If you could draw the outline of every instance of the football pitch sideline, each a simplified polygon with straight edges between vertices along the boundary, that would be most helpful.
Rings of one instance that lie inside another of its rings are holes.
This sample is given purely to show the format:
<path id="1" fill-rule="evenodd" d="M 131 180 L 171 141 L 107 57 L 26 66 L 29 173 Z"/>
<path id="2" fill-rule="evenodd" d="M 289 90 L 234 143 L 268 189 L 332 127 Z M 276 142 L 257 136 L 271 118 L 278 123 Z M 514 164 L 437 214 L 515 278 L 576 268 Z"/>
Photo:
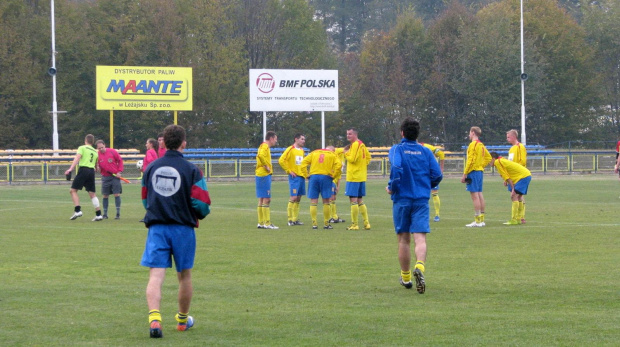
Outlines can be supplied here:
<path id="1" fill-rule="evenodd" d="M 346 231 L 350 218 L 348 198 L 338 194 L 338 213 L 347 223 L 333 224 L 334 230 L 311 229 L 308 198 L 302 198 L 300 218 L 306 225 L 286 226 L 287 181 L 273 182 L 271 217 L 278 230 L 258 229 L 254 182 L 208 182 L 213 210 L 196 231 L 198 245 L 193 273 L 194 293 L 191 310 L 196 325 L 187 332 L 176 332 L 177 275 L 170 268 L 163 288 L 162 311 L 164 337 L 160 342 L 149 339 L 145 291 L 149 270 L 139 265 L 147 231 L 139 221 L 144 215 L 138 182 L 123 185 L 121 219 L 90 222 L 95 213 L 85 191 L 79 192 L 84 216 L 70 222 L 73 209 L 68 185 L 25 185 L 0 187 L 0 345 L 71 346 L 140 346 L 144 345 L 297 346 L 617 346 L 620 336 L 620 183 L 615 175 L 534 176 L 526 200 L 526 225 L 504 226 L 510 215 L 510 196 L 498 176 L 485 175 L 486 227 L 465 228 L 473 219 L 473 204 L 458 178 L 447 178 L 440 184 L 441 222 L 431 223 L 426 268 L 426 294 L 400 287 L 396 238 L 392 226 L 391 202 L 384 189 L 388 178 L 368 181 L 366 201 L 372 230 Z M 110 215 L 114 215 L 114 199 L 110 199 Z"/>

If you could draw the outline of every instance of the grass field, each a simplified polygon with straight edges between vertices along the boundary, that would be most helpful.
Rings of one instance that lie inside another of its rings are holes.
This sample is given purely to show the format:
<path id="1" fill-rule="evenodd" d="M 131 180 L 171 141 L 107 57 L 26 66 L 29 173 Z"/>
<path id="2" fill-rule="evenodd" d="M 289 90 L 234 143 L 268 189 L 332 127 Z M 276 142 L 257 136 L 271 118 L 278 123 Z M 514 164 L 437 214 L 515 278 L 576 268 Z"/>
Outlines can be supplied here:
<path id="1" fill-rule="evenodd" d="M 503 226 L 510 213 L 509 196 L 498 177 L 485 177 L 486 228 L 464 228 L 473 218 L 472 200 L 456 178 L 447 178 L 441 185 L 442 218 L 428 237 L 427 290 L 424 296 L 400 286 L 396 239 L 391 222 L 391 203 L 384 189 L 387 180 L 369 180 L 366 200 L 373 230 L 348 232 L 343 224 L 335 224 L 335 230 L 312 230 L 309 224 L 308 199 L 302 199 L 302 226 L 286 227 L 287 182 L 273 182 L 272 220 L 280 230 L 256 230 L 256 205 L 253 182 L 208 182 L 213 210 L 197 230 L 198 246 L 194 273 L 194 295 L 191 312 L 197 323 L 189 332 L 179 333 L 175 328 L 177 278 L 169 269 L 163 295 L 164 338 L 156 341 L 149 340 L 145 294 L 148 270 L 139 266 L 147 229 L 139 221 L 143 215 L 138 184 L 124 185 L 122 219 L 91 222 L 94 213 L 85 192 L 80 192 L 85 217 L 69 221 L 73 209 L 66 185 L 0 186 L 0 345 L 66 346 L 71 345 L 115 346 L 163 345 L 362 346 L 476 346 L 617 346 L 620 336 L 620 220 L 618 216 L 620 184 L 615 176 L 534 176 L 527 199 L 527 225 Z M 339 196 L 339 214 L 349 222 L 349 205 L 344 196 Z"/>

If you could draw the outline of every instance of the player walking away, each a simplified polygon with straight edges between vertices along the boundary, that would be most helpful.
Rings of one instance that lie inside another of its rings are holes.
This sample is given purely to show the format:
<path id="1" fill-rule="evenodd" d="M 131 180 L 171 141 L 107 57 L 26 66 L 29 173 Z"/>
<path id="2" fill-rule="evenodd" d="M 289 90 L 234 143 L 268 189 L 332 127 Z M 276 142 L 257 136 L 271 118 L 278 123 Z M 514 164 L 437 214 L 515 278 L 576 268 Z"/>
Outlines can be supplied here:
<path id="1" fill-rule="evenodd" d="M 442 172 L 442 174 L 444 170 L 444 166 L 445 154 L 440 148 L 423 142 L 418 142 L 422 145 L 430 150 L 438 161 Z M 440 222 L 440 199 L 438 195 L 439 186 L 435 186 L 431 188 L 431 194 L 433 202 L 435 213 L 434 222 Z"/>
<path id="2" fill-rule="evenodd" d="M 475 126 L 470 128 L 469 137 L 472 142 L 468 145 L 467 156 L 461 183 L 467 183 L 466 190 L 469 191 L 473 202 L 475 215 L 475 221 L 465 226 L 469 227 L 485 227 L 484 217 L 485 203 L 482 191 L 483 189 L 483 173 L 484 169 L 491 160 L 491 156 L 483 143 L 479 141 L 481 129 Z"/>
<path id="3" fill-rule="evenodd" d="M 310 198 L 310 212 L 313 229 L 318 229 L 318 223 L 317 219 L 318 215 L 318 198 L 320 193 L 323 201 L 323 229 L 334 229 L 329 222 L 331 214 L 330 207 L 330 201 L 332 194 L 332 186 L 334 179 L 340 179 L 342 164 L 335 154 L 332 146 L 331 149 L 319 149 L 312 152 L 304 158 L 301 164 L 304 175 L 309 177 L 308 194 L 308 198 Z M 308 174 L 307 168 L 309 164 L 310 170 Z"/>
<path id="4" fill-rule="evenodd" d="M 305 155 L 304 149 L 305 141 L 305 135 L 299 133 L 294 135 L 294 143 L 283 152 L 278 161 L 279 164 L 288 175 L 290 197 L 287 207 L 288 226 L 303 225 L 303 222 L 299 221 L 300 200 L 306 194 L 305 179 L 302 170 L 301 163 Z"/>
<path id="5" fill-rule="evenodd" d="M 107 214 L 109 203 L 109 195 L 113 194 L 115 199 L 116 215 L 115 219 L 120 219 L 121 199 L 122 187 L 120 178 L 124 169 L 123 160 L 115 149 L 110 148 L 106 148 L 106 143 L 102 140 L 98 140 L 95 144 L 98 151 L 98 164 L 102 177 L 102 187 L 103 219 L 109 219 Z"/>
<path id="6" fill-rule="evenodd" d="M 148 165 L 157 159 L 158 159 L 158 141 L 152 138 L 150 138 L 146 141 L 145 145 L 146 149 L 146 153 L 144 158 L 143 161 L 142 171 L 145 172 L 148 167 Z"/>
<path id="7" fill-rule="evenodd" d="M 531 172 L 525 167 L 514 162 L 501 157 L 495 151 L 491 153 L 492 160 L 490 164 L 494 166 L 504 180 L 504 186 L 506 186 L 511 195 L 512 206 L 511 211 L 511 218 L 508 222 L 502 223 L 505 225 L 517 225 L 522 224 L 522 222 L 524 211 L 523 196 L 527 194 L 528 189 L 531 178 Z"/>
<path id="8" fill-rule="evenodd" d="M 420 126 L 418 122 L 408 116 L 401 124 L 401 143 L 393 146 L 388 154 L 391 165 L 390 179 L 386 190 L 393 201 L 393 221 L 398 240 L 398 257 L 401 269 L 400 284 L 409 289 L 413 287 L 412 280 L 413 275 L 418 293 L 425 294 L 425 281 L 424 274 L 427 250 L 426 241 L 426 234 L 430 232 L 429 211 L 429 200 L 431 193 L 431 187 L 437 186 L 443 177 L 441 169 L 432 152 L 416 141 L 419 133 Z M 415 245 L 416 264 L 412 275 L 411 266 L 411 235 L 412 233 Z"/>
<path id="9" fill-rule="evenodd" d="M 518 136 L 517 130 L 511 128 L 506 134 L 507 140 L 512 146 L 509 150 L 508 160 L 512 161 L 519 164 L 525 168 L 527 167 L 527 151 L 524 145 L 517 140 Z M 521 221 L 521 225 L 526 223 L 525 216 L 525 202 L 522 196 L 523 210 Z"/>
<path id="10" fill-rule="evenodd" d="M 268 131 L 266 134 L 265 141 L 259 146 L 256 158 L 255 178 L 256 186 L 256 193 L 258 200 L 258 205 L 257 209 L 258 215 L 258 229 L 279 229 L 279 227 L 273 225 L 270 219 L 271 184 L 272 180 L 273 168 L 271 157 L 270 148 L 274 146 L 277 142 L 277 135 L 272 131 Z"/>
<path id="11" fill-rule="evenodd" d="M 359 214 L 362 214 L 364 225 L 364 229 L 369 230 L 371 229 L 368 216 L 367 208 L 363 201 L 363 197 L 366 195 L 365 186 L 367 178 L 367 167 L 370 162 L 371 157 L 370 153 L 363 142 L 358 137 L 358 131 L 353 128 L 347 129 L 347 140 L 351 143 L 345 147 L 344 154 L 347 162 L 346 175 L 345 195 L 349 197 L 351 206 L 351 219 L 352 223 L 346 230 L 359 230 L 358 222 Z"/>
<path id="12" fill-rule="evenodd" d="M 158 158 L 162 157 L 164 156 L 167 149 L 166 149 L 164 140 L 163 136 L 163 132 L 158 134 L 158 149 L 157 154 L 158 152 Z"/>
<path id="13" fill-rule="evenodd" d="M 329 223 L 344 223 L 346 220 L 339 218 L 337 212 L 337 204 L 336 206 L 337 195 L 339 191 L 340 185 L 339 187 L 341 175 L 338 175 L 338 178 L 333 180 L 332 187 L 332 195 L 330 199 L 330 218 Z M 344 148 L 336 148 L 332 146 L 327 146 L 326 148 L 333 151 L 344 166 L 345 161 L 344 156 Z M 341 171 L 342 174 L 342 168 Z"/>
<path id="14" fill-rule="evenodd" d="M 83 215 L 81 208 L 77 191 L 85 188 L 91 199 L 91 201 L 95 209 L 96 215 L 92 221 L 101 221 L 103 218 L 101 214 L 99 201 L 96 195 L 95 178 L 95 169 L 98 158 L 98 153 L 93 146 L 94 142 L 94 137 L 91 133 L 85 136 L 84 145 L 80 146 L 69 169 L 65 171 L 65 175 L 70 175 L 74 168 L 78 167 L 78 171 L 72 183 L 70 192 L 74 205 L 74 213 L 69 220 L 74 220 Z"/>
<path id="15" fill-rule="evenodd" d="M 151 268 L 146 292 L 146 296 L 149 312 L 150 338 L 162 338 L 162 317 L 160 312 L 161 290 L 165 278 L 166 268 L 172 267 L 172 259 L 174 259 L 179 284 L 178 299 L 178 312 L 175 317 L 178 331 L 185 331 L 194 325 L 194 319 L 189 313 L 193 293 L 192 276 L 191 271 L 194 264 L 196 245 L 195 229 L 199 224 L 198 220 L 206 217 L 210 212 L 210 199 L 206 183 L 202 174 L 196 166 L 183 158 L 182 152 L 186 145 L 186 134 L 184 128 L 177 125 L 170 125 L 164 129 L 164 140 L 168 149 L 164 157 L 151 164 L 144 173 L 142 180 L 142 202 L 146 209 L 145 224 L 148 230 L 145 248 L 140 265 Z"/>

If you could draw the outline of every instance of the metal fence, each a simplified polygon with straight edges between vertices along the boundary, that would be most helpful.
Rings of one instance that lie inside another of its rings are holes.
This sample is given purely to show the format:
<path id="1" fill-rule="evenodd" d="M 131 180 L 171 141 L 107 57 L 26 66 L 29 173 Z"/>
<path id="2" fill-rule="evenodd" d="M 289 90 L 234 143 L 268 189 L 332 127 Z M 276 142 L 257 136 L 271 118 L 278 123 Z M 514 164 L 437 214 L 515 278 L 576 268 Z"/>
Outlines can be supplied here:
<path id="1" fill-rule="evenodd" d="M 613 173 L 615 162 L 615 152 L 606 152 L 554 152 L 549 154 L 528 156 L 527 168 L 535 174 L 574 173 Z M 71 162 L 55 161 L 45 161 L 15 162 L 0 162 L 0 183 L 41 182 L 45 183 L 65 180 L 64 172 L 70 166 Z M 245 179 L 254 177 L 255 159 L 212 159 L 196 160 L 190 160 L 201 169 L 208 180 L 234 180 Z M 444 175 L 458 175 L 462 174 L 465 162 L 464 154 L 451 154 L 446 156 L 444 164 Z M 371 159 L 368 169 L 368 177 L 384 177 L 389 175 L 390 169 L 390 164 L 387 156 Z M 123 176 L 131 180 L 137 180 L 141 178 L 141 173 L 136 166 L 136 161 L 125 161 L 125 169 Z M 286 177 L 285 172 L 281 169 L 276 160 L 273 160 L 275 177 Z M 494 173 L 494 168 L 486 167 L 485 172 Z"/>

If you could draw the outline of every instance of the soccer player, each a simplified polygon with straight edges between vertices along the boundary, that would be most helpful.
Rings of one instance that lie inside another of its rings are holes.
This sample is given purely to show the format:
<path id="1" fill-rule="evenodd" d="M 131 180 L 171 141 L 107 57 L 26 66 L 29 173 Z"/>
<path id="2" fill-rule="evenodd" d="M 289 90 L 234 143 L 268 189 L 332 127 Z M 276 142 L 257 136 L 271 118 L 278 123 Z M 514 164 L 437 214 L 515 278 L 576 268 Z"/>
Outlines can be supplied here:
<path id="1" fill-rule="evenodd" d="M 527 194 L 529 184 L 531 180 L 531 172 L 525 167 L 514 162 L 501 157 L 495 151 L 491 153 L 492 160 L 490 164 L 494 166 L 504 180 L 504 186 L 507 186 L 508 190 L 511 194 L 512 207 L 511 212 L 511 220 L 502 224 L 509 225 L 520 225 L 523 217 L 524 209 L 523 200 L 523 196 Z"/>
<path id="2" fill-rule="evenodd" d="M 401 269 L 400 284 L 409 290 L 413 285 L 411 280 L 413 275 L 418 293 L 425 294 L 425 281 L 424 274 L 427 250 L 426 241 L 426 234 L 430 232 L 429 213 L 429 200 L 432 187 L 437 186 L 442 179 L 442 171 L 431 151 L 416 141 L 419 133 L 420 125 L 416 120 L 408 117 L 401 123 L 401 143 L 393 146 L 388 154 L 391 165 L 390 179 L 386 190 L 393 201 L 393 221 L 398 240 L 398 257 Z M 411 235 L 412 233 L 415 245 L 416 264 L 412 275 L 411 268 Z"/>
<path id="3" fill-rule="evenodd" d="M 265 136 L 265 140 L 259 147 L 257 152 L 255 173 L 256 191 L 256 195 L 258 199 L 258 205 L 257 209 L 258 215 L 258 229 L 279 229 L 279 227 L 273 225 L 270 218 L 271 184 L 272 180 L 273 168 L 271 157 L 270 147 L 273 147 L 277 142 L 277 135 L 272 131 L 268 131 Z"/>
<path id="4" fill-rule="evenodd" d="M 164 140 L 163 136 L 163 132 L 159 134 L 158 135 L 158 158 L 160 158 L 164 156 L 167 149 L 166 149 Z"/>
<path id="5" fill-rule="evenodd" d="M 344 223 L 346 220 L 339 218 L 337 212 L 337 204 L 336 206 L 337 195 L 339 191 L 340 185 L 339 187 L 341 175 L 339 175 L 338 178 L 333 180 L 332 187 L 332 195 L 330 199 L 330 218 L 329 223 Z M 336 148 L 332 146 L 325 147 L 330 150 L 333 150 L 338 158 L 344 166 L 345 161 L 344 154 L 344 148 Z M 341 171 L 342 174 L 342 168 Z"/>
<path id="6" fill-rule="evenodd" d="M 331 149 L 319 149 L 312 152 L 304 158 L 301 164 L 304 175 L 309 177 L 308 193 L 308 197 L 311 201 L 310 206 L 310 213 L 312 221 L 312 228 L 317 230 L 318 224 L 317 220 L 318 212 L 318 198 L 320 193 L 323 201 L 323 229 L 334 229 L 329 223 L 330 215 L 330 201 L 332 194 L 332 185 L 334 180 L 340 177 L 342 164 L 335 154 L 332 146 Z M 309 164 L 310 170 L 308 174 L 307 168 Z"/>
<path id="7" fill-rule="evenodd" d="M 466 190 L 470 192 L 471 198 L 473 202 L 475 215 L 475 221 L 465 226 L 470 227 L 485 227 L 484 217 L 485 203 L 482 191 L 483 189 L 483 173 L 484 169 L 491 160 L 491 156 L 485 146 L 479 139 L 482 130 L 475 126 L 470 128 L 469 137 L 472 142 L 468 145 L 467 156 L 463 174 L 461 179 L 461 183 L 467 183 Z"/>
<path id="8" fill-rule="evenodd" d="M 157 159 L 158 159 L 158 141 L 152 138 L 149 138 L 145 144 L 146 149 L 146 153 L 144 158 L 143 161 L 142 171 L 145 172 L 149 164 Z"/>
<path id="9" fill-rule="evenodd" d="M 290 197 L 287 208 L 288 226 L 303 225 L 303 222 L 299 221 L 300 198 L 306 194 L 305 181 L 305 177 L 302 171 L 301 163 L 305 155 L 304 147 L 305 143 L 305 135 L 299 133 L 294 135 L 294 143 L 283 152 L 278 161 L 279 164 L 288 175 Z"/>
<path id="10" fill-rule="evenodd" d="M 78 171 L 72 183 L 70 192 L 74 205 L 74 213 L 69 220 L 74 220 L 83 215 L 81 208 L 77 191 L 85 188 L 95 209 L 96 215 L 92 221 L 101 221 L 103 218 L 101 214 L 99 201 L 96 195 L 95 178 L 95 169 L 98 158 L 98 151 L 93 147 L 94 141 L 94 137 L 91 133 L 85 136 L 84 145 L 80 146 L 69 169 L 65 171 L 65 175 L 69 175 L 74 168 L 78 167 Z"/>
<path id="11" fill-rule="evenodd" d="M 421 142 L 418 142 L 422 145 L 430 150 L 434 155 L 438 161 L 442 172 L 442 174 L 444 169 L 445 153 L 439 148 L 429 144 Z M 440 222 L 440 199 L 438 195 L 439 186 L 434 186 L 431 190 L 431 194 L 433 202 L 435 213 L 434 222 Z"/>
<path id="12" fill-rule="evenodd" d="M 146 211 L 145 222 L 148 232 L 141 265 L 150 268 L 149 280 L 146 290 L 146 296 L 149 312 L 150 338 L 163 338 L 161 323 L 162 317 L 160 312 L 161 292 L 167 268 L 172 267 L 172 259 L 174 259 L 179 284 L 178 297 L 178 312 L 175 317 L 178 331 L 185 331 L 194 325 L 194 318 L 188 315 L 193 294 L 192 269 L 194 264 L 196 245 L 195 229 L 200 219 L 204 219 L 210 212 L 210 199 L 206 183 L 202 174 L 196 166 L 183 158 L 182 152 L 186 145 L 186 134 L 184 128 L 177 125 L 168 125 L 164 131 L 164 140 L 168 149 L 164 157 L 151 164 L 144 173 L 142 180 L 142 201 Z"/>
<path id="13" fill-rule="evenodd" d="M 358 132 L 354 127 L 347 130 L 346 136 L 350 144 L 345 148 L 344 153 L 347 162 L 346 175 L 345 195 L 349 197 L 351 206 L 351 219 L 352 223 L 346 230 L 359 230 L 358 219 L 361 212 L 364 224 L 364 229 L 369 230 L 371 229 L 368 216 L 367 208 L 363 201 L 363 197 L 366 195 L 365 186 L 367 178 L 367 167 L 370 162 L 371 157 L 370 153 L 363 142 L 358 137 Z"/>
<path id="14" fill-rule="evenodd" d="M 527 151 L 524 145 L 518 141 L 518 132 L 514 129 L 510 129 L 506 134 L 507 140 L 512 146 L 509 150 L 508 160 L 510 160 L 519 164 L 525 168 L 527 165 Z M 523 196 L 521 200 L 523 207 L 523 211 L 521 220 L 521 224 L 526 224 L 525 215 L 525 202 Z"/>
<path id="15" fill-rule="evenodd" d="M 120 177 L 124 169 L 123 160 L 115 149 L 110 148 L 106 148 L 106 143 L 102 140 L 98 140 L 95 144 L 98 151 L 98 164 L 102 177 L 102 189 L 103 219 L 109 219 L 107 214 L 109 203 L 109 195 L 113 194 L 115 199 L 116 215 L 115 219 L 120 219 L 121 200 L 122 188 Z"/>

